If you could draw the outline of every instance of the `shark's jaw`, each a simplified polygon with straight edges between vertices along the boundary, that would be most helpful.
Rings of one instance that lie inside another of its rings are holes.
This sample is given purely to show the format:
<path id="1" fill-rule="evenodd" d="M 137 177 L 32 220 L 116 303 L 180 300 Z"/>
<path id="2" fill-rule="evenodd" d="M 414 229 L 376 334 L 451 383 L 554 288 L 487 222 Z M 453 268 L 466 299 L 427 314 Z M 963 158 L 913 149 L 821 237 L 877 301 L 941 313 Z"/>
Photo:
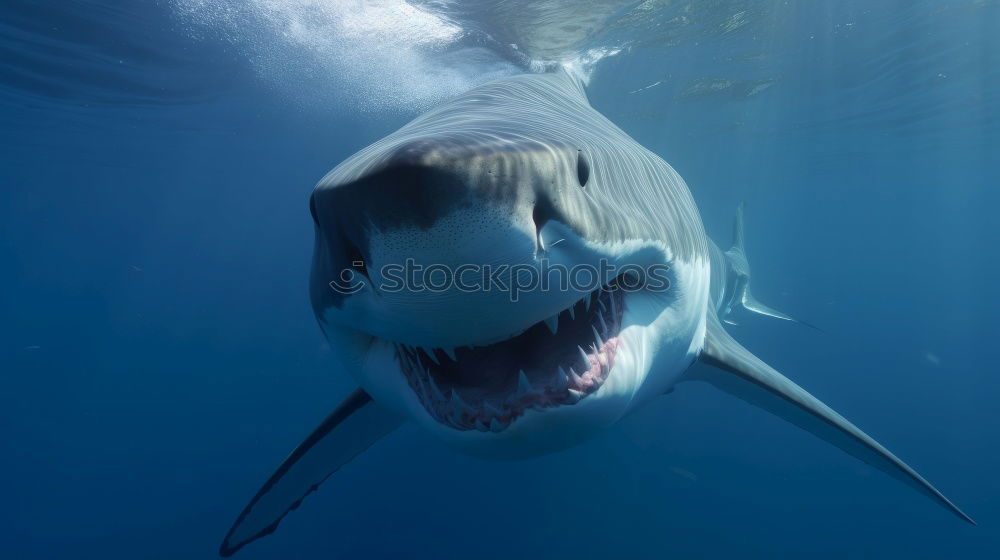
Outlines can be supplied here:
<path id="1" fill-rule="evenodd" d="M 576 405 L 598 391 L 612 373 L 622 341 L 620 335 L 625 305 L 625 296 L 615 280 L 577 301 L 565 310 L 531 326 L 516 336 L 490 345 L 440 349 L 393 344 L 396 358 L 409 386 L 427 413 L 440 424 L 459 431 L 502 432 L 530 410 L 540 411 Z"/>
<path id="2" fill-rule="evenodd" d="M 567 298 L 559 310 L 540 322 L 533 305 L 509 304 L 509 316 L 523 315 L 524 322 L 507 336 L 485 340 L 453 338 L 454 347 L 432 347 L 410 335 L 408 329 L 374 334 L 354 323 L 367 308 L 319 309 L 318 318 L 334 355 L 376 402 L 411 420 L 455 449 L 482 457 L 508 459 L 531 457 L 566 448 L 588 439 L 644 403 L 670 389 L 696 357 L 703 336 L 706 290 L 701 289 L 709 271 L 704 263 L 671 262 L 671 289 L 664 291 L 619 289 L 620 275 L 586 295 Z M 481 310 L 474 302 L 466 307 L 469 331 L 473 330 Z M 442 324 L 451 333 L 462 333 L 463 327 Z M 637 245 L 620 248 L 623 253 L 635 254 Z"/>

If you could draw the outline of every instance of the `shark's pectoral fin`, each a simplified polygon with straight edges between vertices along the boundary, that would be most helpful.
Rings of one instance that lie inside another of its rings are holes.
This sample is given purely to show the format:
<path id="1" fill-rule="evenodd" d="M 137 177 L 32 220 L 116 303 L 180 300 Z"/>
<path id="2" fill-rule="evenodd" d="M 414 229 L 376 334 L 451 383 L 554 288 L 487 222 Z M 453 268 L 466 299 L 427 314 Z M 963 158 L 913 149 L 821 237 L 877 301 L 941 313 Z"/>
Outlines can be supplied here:
<path id="1" fill-rule="evenodd" d="M 740 298 L 740 302 L 744 308 L 750 312 L 774 318 L 795 322 L 801 322 L 787 314 L 770 307 L 756 299 L 745 286 Z"/>
<path id="2" fill-rule="evenodd" d="M 740 299 L 743 308 L 750 312 L 765 316 L 797 323 L 815 330 L 822 332 L 822 329 L 810 323 L 803 321 L 773 308 L 757 300 L 749 290 L 748 284 L 743 289 Z"/>
<path id="3" fill-rule="evenodd" d="M 713 315 L 709 321 L 705 344 L 700 359 L 703 363 L 715 367 L 694 367 L 684 379 L 707 382 L 748 402 L 764 409 L 796 425 L 838 447 L 874 467 L 900 480 L 936 501 L 967 522 L 976 523 L 910 467 L 865 433 L 820 401 L 746 350 L 727 334 Z"/>
<path id="4" fill-rule="evenodd" d="M 228 557 L 250 542 L 273 532 L 286 514 L 299 506 L 303 498 L 334 472 L 399 425 L 403 420 L 376 404 L 366 392 L 358 389 L 346 399 L 296 448 L 267 481 L 241 513 L 220 546 L 220 556 Z"/>

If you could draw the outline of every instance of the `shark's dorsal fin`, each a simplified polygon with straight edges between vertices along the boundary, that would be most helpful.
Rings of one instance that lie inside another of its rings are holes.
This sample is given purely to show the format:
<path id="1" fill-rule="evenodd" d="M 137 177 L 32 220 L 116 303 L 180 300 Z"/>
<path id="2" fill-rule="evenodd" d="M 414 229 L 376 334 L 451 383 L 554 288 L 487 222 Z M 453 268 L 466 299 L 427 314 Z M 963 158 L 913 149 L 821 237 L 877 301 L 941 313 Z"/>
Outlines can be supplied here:
<path id="1" fill-rule="evenodd" d="M 744 219 L 745 206 L 745 202 L 741 201 L 738 206 L 736 216 L 733 225 L 732 245 L 730 250 L 745 253 Z"/>
<path id="2" fill-rule="evenodd" d="M 732 245 L 724 254 L 732 270 L 735 274 L 735 280 L 733 290 L 736 296 L 731 305 L 738 305 L 747 311 L 761 315 L 797 323 L 816 330 L 822 330 L 815 326 L 771 307 L 758 300 L 751 292 L 750 287 L 751 271 L 749 261 L 746 255 L 745 243 L 744 224 L 745 203 L 741 202 L 738 207 L 733 227 L 733 238 Z M 727 317 L 725 322 L 736 325 Z"/>
<path id="3" fill-rule="evenodd" d="M 900 480 L 936 501 L 965 521 L 976 523 L 910 467 L 865 433 L 803 389 L 766 364 L 736 342 L 723 328 L 714 314 L 710 314 L 705 343 L 700 359 L 702 363 L 713 367 L 694 367 L 684 380 L 694 380 L 707 382 L 748 402 L 764 409 L 802 428 L 836 446 L 874 467 Z"/>
<path id="4" fill-rule="evenodd" d="M 291 453 L 257 493 L 239 516 L 220 546 L 220 556 L 228 557 L 247 544 L 273 532 L 287 513 L 299 506 L 303 498 L 314 490 L 330 475 L 400 424 L 402 419 L 374 403 L 367 393 L 359 388 L 349 396 Z"/>

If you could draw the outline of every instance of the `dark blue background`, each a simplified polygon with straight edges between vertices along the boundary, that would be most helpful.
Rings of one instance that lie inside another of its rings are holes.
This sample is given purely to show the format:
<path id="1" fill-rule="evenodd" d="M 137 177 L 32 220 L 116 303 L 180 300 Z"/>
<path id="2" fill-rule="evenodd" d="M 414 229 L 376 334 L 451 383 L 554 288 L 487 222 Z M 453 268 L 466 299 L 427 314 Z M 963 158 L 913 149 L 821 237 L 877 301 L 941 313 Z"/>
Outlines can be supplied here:
<path id="1" fill-rule="evenodd" d="M 581 447 L 535 460 L 500 464 L 459 456 L 408 425 L 347 467 L 285 521 L 276 534 L 241 551 L 240 558 L 512 558 L 698 558 L 991 557 L 1000 543 L 999 379 L 996 365 L 1000 122 L 1000 7 L 994 2 L 803 3 L 761 32 L 634 49 L 600 64 L 589 91 L 594 105 L 674 165 L 690 183 L 711 235 L 725 246 L 737 201 L 747 200 L 747 245 L 760 299 L 823 327 L 827 334 L 747 316 L 733 332 L 746 345 L 895 451 L 981 523 L 970 527 L 913 491 L 789 425 L 707 387 L 683 387 Z M 210 29 L 194 39 L 166 3 L 16 1 L 0 7 L 0 554 L 6 558 L 211 558 L 236 513 L 281 459 L 354 385 L 336 368 L 308 307 L 306 287 L 313 232 L 306 201 L 314 182 L 341 159 L 414 116 L 403 109 L 361 115 L 343 106 L 291 102 Z"/>

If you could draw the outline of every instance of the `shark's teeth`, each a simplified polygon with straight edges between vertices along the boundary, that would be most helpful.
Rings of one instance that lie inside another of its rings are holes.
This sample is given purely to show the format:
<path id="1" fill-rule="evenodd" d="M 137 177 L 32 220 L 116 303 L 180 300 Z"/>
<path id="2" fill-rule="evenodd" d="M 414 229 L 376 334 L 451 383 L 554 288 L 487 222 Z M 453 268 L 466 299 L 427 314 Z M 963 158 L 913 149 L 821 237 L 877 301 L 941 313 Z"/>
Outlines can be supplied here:
<path id="1" fill-rule="evenodd" d="M 434 362 L 437 365 L 441 365 L 439 360 L 433 348 L 429 349 L 422 349 L 423 353 L 428 356 L 430 360 Z"/>
<path id="2" fill-rule="evenodd" d="M 398 362 L 416 395 L 426 409 L 442 426 L 488 434 L 504 431 L 530 410 L 543 415 L 561 406 L 574 405 L 597 392 L 607 381 L 622 343 L 620 336 L 623 305 L 629 299 L 609 289 L 601 289 L 588 295 L 562 311 L 543 320 L 552 337 L 541 335 L 537 342 L 560 353 L 546 371 L 541 370 L 541 361 L 520 357 L 521 347 L 511 344 L 505 357 L 496 360 L 484 350 L 498 343 L 434 348 L 427 346 L 396 344 Z M 459 380 L 474 379 L 472 368 L 488 368 L 482 375 L 487 376 L 497 375 L 498 386 L 480 385 Z M 492 370 L 509 363 L 511 368 L 506 371 Z M 525 334 L 537 324 L 515 335 Z M 535 330 L 530 332 L 534 338 L 540 332 Z"/>
<path id="3" fill-rule="evenodd" d="M 594 338 L 597 345 L 596 348 L 599 350 L 604 345 L 604 341 L 601 338 L 596 328 L 592 324 L 591 326 L 592 333 L 594 336 Z"/>
<path id="4" fill-rule="evenodd" d="M 590 359 L 588 355 L 584 349 L 580 346 L 577 346 L 580 355 L 588 369 L 589 369 L 590 365 Z"/>
<path id="5" fill-rule="evenodd" d="M 461 398 L 454 388 L 451 391 L 451 404 L 453 409 L 458 413 L 467 412 L 471 410 L 471 409 Z"/>
<path id="6" fill-rule="evenodd" d="M 498 416 L 502 414 L 501 410 L 494 405 L 490 400 L 486 400 L 483 404 L 484 411 L 490 416 Z"/>
<path id="7" fill-rule="evenodd" d="M 597 355 L 598 361 L 601 367 L 601 376 L 605 375 L 609 371 L 610 365 L 608 357 L 606 353 L 602 352 Z"/>
<path id="8" fill-rule="evenodd" d="M 518 384 L 517 395 L 525 395 L 533 393 L 533 388 L 527 377 L 527 376 L 523 370 L 520 370 L 518 376 Z"/>
<path id="9" fill-rule="evenodd" d="M 569 378 L 562 366 L 559 366 L 557 372 L 557 381 L 560 386 L 568 384 Z"/>
<path id="10" fill-rule="evenodd" d="M 428 384 L 432 393 L 434 397 L 440 401 L 445 401 L 445 396 L 435 382 L 432 376 L 427 376 Z"/>
<path id="11" fill-rule="evenodd" d="M 545 319 L 544 322 L 552 334 L 556 334 L 558 330 L 558 315 L 554 315 Z"/>

